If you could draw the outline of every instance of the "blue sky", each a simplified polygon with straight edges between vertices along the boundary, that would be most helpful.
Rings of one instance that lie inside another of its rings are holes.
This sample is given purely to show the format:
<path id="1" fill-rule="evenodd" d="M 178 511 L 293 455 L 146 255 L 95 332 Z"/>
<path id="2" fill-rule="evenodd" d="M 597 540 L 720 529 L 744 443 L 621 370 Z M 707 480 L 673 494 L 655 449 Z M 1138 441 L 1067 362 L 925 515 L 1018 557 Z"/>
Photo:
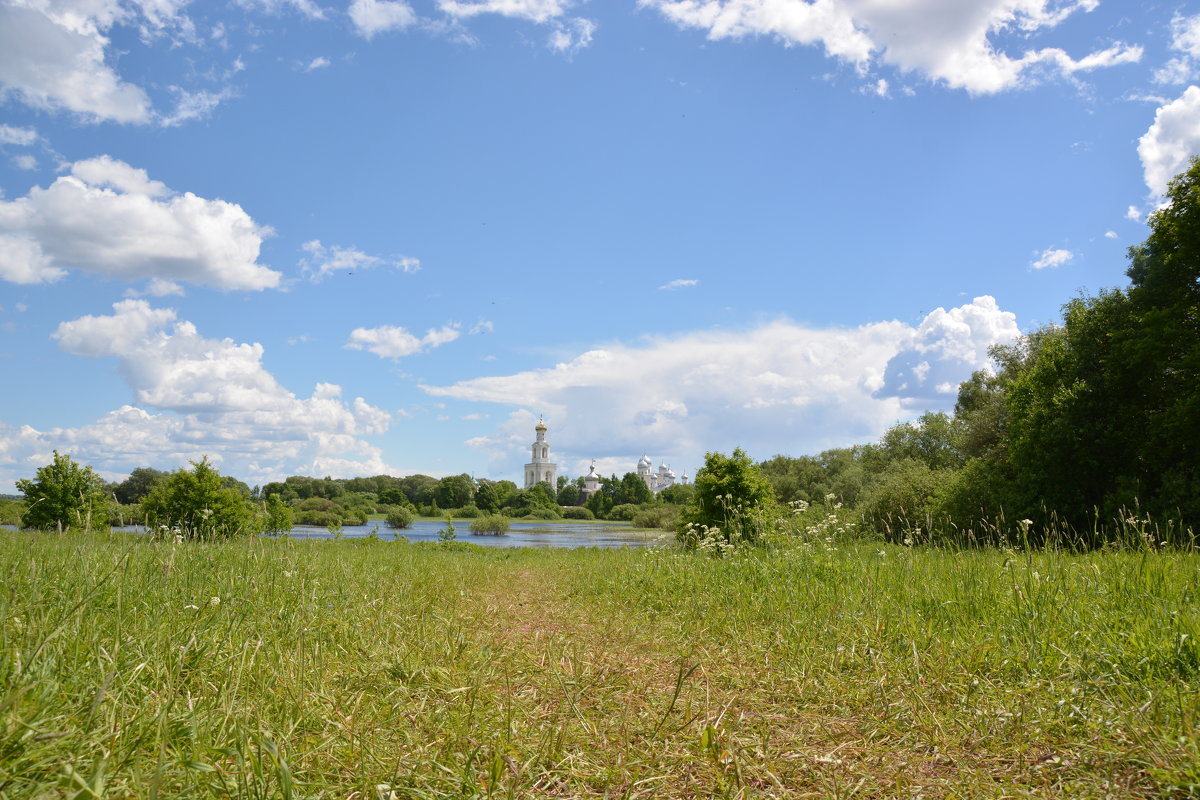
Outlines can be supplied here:
<path id="1" fill-rule="evenodd" d="M 871 441 L 894 422 L 953 405 L 956 383 L 987 364 L 986 347 L 1058 319 L 1060 306 L 1077 294 L 1125 284 L 1126 248 L 1142 240 L 1165 183 L 1200 147 L 1200 9 L 1188 4 L 1029 0 L 648 0 L 604 3 L 563 0 L 239 0 L 222 4 L 170 0 L 0 0 L 0 363 L 8 380 L 0 398 L 0 493 L 63 450 L 115 480 L 139 465 L 171 470 L 203 455 L 253 485 L 289 475 L 429 474 L 519 479 L 538 414 L 545 414 L 562 474 L 629 471 L 642 453 L 693 475 L 707 451 L 743 446 L 756 459 Z"/>

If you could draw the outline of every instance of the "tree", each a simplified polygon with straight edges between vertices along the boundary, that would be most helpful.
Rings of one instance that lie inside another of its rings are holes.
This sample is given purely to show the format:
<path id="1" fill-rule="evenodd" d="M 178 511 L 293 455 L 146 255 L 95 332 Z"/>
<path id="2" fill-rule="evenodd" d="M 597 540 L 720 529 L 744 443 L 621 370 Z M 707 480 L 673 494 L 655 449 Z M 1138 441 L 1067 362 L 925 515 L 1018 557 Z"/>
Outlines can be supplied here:
<path id="1" fill-rule="evenodd" d="M 622 477 L 615 501 L 617 505 L 626 504 L 638 505 L 651 502 L 655 499 L 653 493 L 642 478 L 633 472 L 628 472 Z"/>
<path id="2" fill-rule="evenodd" d="M 751 541 L 757 540 L 762 533 L 752 521 L 755 510 L 774 502 L 773 489 L 764 475 L 744 451 L 738 448 L 729 457 L 717 452 L 706 453 L 704 466 L 698 471 L 695 481 L 696 494 L 680 516 L 680 537 L 686 542 L 694 541 L 694 531 L 703 527 L 720 529 L 726 541 L 732 542 L 738 538 Z"/>
<path id="3" fill-rule="evenodd" d="M 511 497 L 518 490 L 514 482 L 506 480 L 494 481 L 480 478 L 478 488 L 475 495 L 475 505 L 485 512 L 496 512 L 508 505 Z"/>
<path id="4" fill-rule="evenodd" d="M 115 486 L 114 493 L 119 503 L 126 504 L 139 503 L 152 489 L 159 482 L 166 477 L 167 473 L 153 468 L 145 467 L 140 467 L 133 470 L 127 478 Z"/>
<path id="5" fill-rule="evenodd" d="M 153 489 L 141 503 L 148 527 L 155 529 L 166 528 L 189 540 L 203 540 L 226 539 L 241 535 L 250 535 L 262 531 L 262 525 L 256 524 L 254 511 L 245 495 L 236 489 L 224 486 L 222 477 L 205 458 L 198 462 L 191 462 L 192 470 L 181 468 Z"/>
<path id="6" fill-rule="evenodd" d="M 465 474 L 445 477 L 438 482 L 434 495 L 437 503 L 442 508 L 460 508 L 472 502 L 476 489 L 474 482 L 470 475 Z"/>
<path id="7" fill-rule="evenodd" d="M 293 511 L 280 498 L 278 494 L 271 494 L 263 504 L 263 529 L 265 533 L 272 534 L 283 533 L 292 530 L 294 523 Z"/>
<path id="8" fill-rule="evenodd" d="M 21 518 L 22 527 L 41 529 L 57 529 L 78 528 L 89 529 L 93 525 L 107 525 L 103 480 L 88 466 L 81 466 L 66 455 L 54 450 L 52 463 L 37 469 L 35 480 L 19 479 L 15 485 L 25 495 L 26 508 Z"/>

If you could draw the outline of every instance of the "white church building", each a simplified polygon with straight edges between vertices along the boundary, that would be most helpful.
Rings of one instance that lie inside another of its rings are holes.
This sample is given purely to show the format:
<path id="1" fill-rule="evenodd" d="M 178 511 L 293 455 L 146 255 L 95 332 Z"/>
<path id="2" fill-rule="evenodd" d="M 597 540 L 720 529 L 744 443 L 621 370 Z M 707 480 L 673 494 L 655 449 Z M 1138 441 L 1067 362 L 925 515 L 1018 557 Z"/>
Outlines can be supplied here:
<path id="1" fill-rule="evenodd" d="M 535 428 L 535 441 L 532 445 L 532 461 L 524 466 L 524 489 L 530 489 L 540 482 L 547 482 L 552 489 L 556 489 L 557 465 L 550 460 L 550 447 L 546 437 L 547 427 L 541 417 Z"/>
<path id="2" fill-rule="evenodd" d="M 531 462 L 524 466 L 524 488 L 528 490 L 540 482 L 546 482 L 552 487 L 556 488 L 557 464 L 551 461 L 550 448 L 547 438 L 547 427 L 543 419 L 539 418 L 535 431 L 535 440 L 532 446 Z M 645 455 L 637 462 L 636 473 L 646 484 L 653 494 L 657 494 L 677 482 L 677 475 L 663 462 L 655 472 L 649 458 Z M 594 459 L 589 472 L 584 478 L 584 487 L 581 494 L 585 500 L 599 490 L 601 478 L 596 471 Z M 685 472 L 679 480 L 681 484 L 688 484 L 689 478 Z"/>

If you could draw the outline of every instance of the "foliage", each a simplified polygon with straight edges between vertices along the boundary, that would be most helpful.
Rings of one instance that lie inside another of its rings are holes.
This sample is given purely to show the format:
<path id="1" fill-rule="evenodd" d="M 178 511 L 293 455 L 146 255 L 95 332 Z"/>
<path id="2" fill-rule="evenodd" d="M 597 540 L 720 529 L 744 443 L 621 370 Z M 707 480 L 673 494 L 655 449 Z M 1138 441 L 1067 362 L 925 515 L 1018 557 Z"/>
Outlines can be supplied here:
<path id="1" fill-rule="evenodd" d="M 445 527 L 438 531 L 439 542 L 445 543 L 454 541 L 457 537 L 456 529 L 451 518 L 448 515 L 445 519 Z"/>
<path id="2" fill-rule="evenodd" d="M 449 476 L 441 479 L 438 483 L 434 493 L 434 497 L 439 507 L 444 509 L 461 507 L 471 503 L 476 493 L 475 483 L 469 474 L 464 474 Z"/>
<path id="3" fill-rule="evenodd" d="M 926 538 L 933 526 L 936 507 L 935 499 L 939 488 L 947 480 L 948 470 L 935 470 L 923 461 L 915 458 L 905 458 L 889 463 L 872 484 L 862 500 L 859 508 L 865 521 L 894 542 L 917 536 L 923 531 Z"/>
<path id="4" fill-rule="evenodd" d="M 498 511 L 509 503 L 510 498 L 516 493 L 517 487 L 515 483 L 506 480 L 496 481 L 481 479 L 475 495 L 475 504 L 482 510 L 486 512 L 493 512 Z"/>
<path id="5" fill-rule="evenodd" d="M 607 518 L 611 520 L 626 521 L 632 520 L 642 509 L 641 505 L 629 503 L 614 506 L 609 511 Z"/>
<path id="6" fill-rule="evenodd" d="M 732 544 L 737 540 L 757 542 L 763 533 L 757 511 L 774 503 L 774 493 L 772 487 L 760 470 L 739 447 L 729 456 L 716 452 L 707 453 L 704 466 L 698 471 L 695 481 L 696 495 L 680 515 L 679 539 L 686 543 L 695 543 L 694 532 L 701 530 L 720 530 L 725 542 Z"/>
<path id="7" fill-rule="evenodd" d="M 52 463 L 38 469 L 34 479 L 19 479 L 15 485 L 25 496 L 25 509 L 20 521 L 23 527 L 45 530 L 75 528 L 90 529 L 93 525 L 104 526 L 108 523 L 105 512 L 106 502 L 102 480 L 90 466 L 81 466 L 66 455 L 54 450 Z"/>
<path id="8" fill-rule="evenodd" d="M 573 483 L 565 483 L 558 489 L 556 500 L 559 505 L 567 507 L 578 506 L 581 493 L 580 487 Z"/>
<path id="9" fill-rule="evenodd" d="M 655 506 L 638 511 L 632 518 L 633 526 L 637 528 L 656 528 L 669 531 L 677 530 L 681 511 L 678 505 L 667 504 Z"/>
<path id="10" fill-rule="evenodd" d="M 133 470 L 125 480 L 116 485 L 113 491 L 118 502 L 125 505 L 139 503 L 160 482 L 165 479 L 168 473 L 148 467 L 140 467 Z"/>
<path id="11" fill-rule="evenodd" d="M 277 494 L 270 494 L 262 505 L 263 520 L 263 532 L 270 534 L 280 534 L 291 530 L 294 526 L 294 518 L 293 511 L 280 498 Z"/>
<path id="12" fill-rule="evenodd" d="M 0 499 L 0 524 L 11 525 L 19 525 L 25 506 L 24 502 L 19 500 Z"/>
<path id="13" fill-rule="evenodd" d="M 200 462 L 191 462 L 192 469 L 181 468 L 159 483 L 141 503 L 148 526 L 161 531 L 167 531 L 186 540 L 217 540 L 260 533 L 262 529 L 256 522 L 254 511 L 246 497 L 236 489 L 225 486 L 221 476 L 204 457 Z"/>
<path id="14" fill-rule="evenodd" d="M 580 506 L 568 506 L 561 509 L 562 516 L 566 519 L 585 520 L 591 520 L 595 519 L 595 515 L 588 508 Z"/>
<path id="15" fill-rule="evenodd" d="M 694 484 L 687 484 L 677 483 L 667 487 L 659 492 L 657 499 L 662 502 L 679 506 L 685 506 L 694 496 L 695 492 L 695 488 Z"/>
<path id="16" fill-rule="evenodd" d="M 499 514 L 489 514 L 484 516 L 478 517 L 472 520 L 469 527 L 470 531 L 474 534 L 501 534 L 507 532 L 510 526 L 510 521 L 506 516 Z"/>
<path id="17" fill-rule="evenodd" d="M 405 506 L 397 506 L 390 511 L 386 518 L 386 523 L 390 528 L 403 529 L 410 528 L 415 520 L 415 514 L 412 510 Z"/>

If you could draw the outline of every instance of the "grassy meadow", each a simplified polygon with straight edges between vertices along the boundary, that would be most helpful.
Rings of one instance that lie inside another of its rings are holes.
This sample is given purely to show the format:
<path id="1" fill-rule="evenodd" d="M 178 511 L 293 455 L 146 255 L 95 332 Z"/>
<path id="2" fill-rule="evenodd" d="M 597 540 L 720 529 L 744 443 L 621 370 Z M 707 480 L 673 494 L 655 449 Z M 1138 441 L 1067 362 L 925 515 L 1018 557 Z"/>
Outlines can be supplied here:
<path id="1" fill-rule="evenodd" d="M 378 540 L 306 541 L 251 539 L 209 544 L 152 542 L 130 535 L 2 533 L 0 537 L 0 798 L 342 798 L 595 797 L 626 798 L 761 797 L 1186 797 L 1200 795 L 1200 554 L 1146 549 L 1078 554 L 1051 551 L 955 550 L 821 539 L 716 558 L 673 550 L 496 550 L 456 543 L 420 545 Z"/>

